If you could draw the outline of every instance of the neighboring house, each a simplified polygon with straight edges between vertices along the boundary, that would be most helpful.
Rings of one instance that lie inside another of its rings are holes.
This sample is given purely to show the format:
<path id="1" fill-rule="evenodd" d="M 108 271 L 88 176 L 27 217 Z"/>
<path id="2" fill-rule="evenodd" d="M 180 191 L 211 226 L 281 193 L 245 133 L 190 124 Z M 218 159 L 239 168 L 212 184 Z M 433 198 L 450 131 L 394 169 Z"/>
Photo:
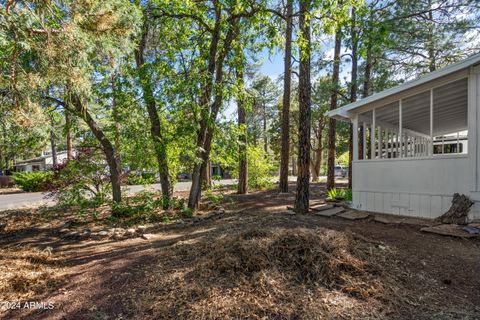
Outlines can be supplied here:
<path id="1" fill-rule="evenodd" d="M 29 172 L 36 171 L 47 171 L 53 168 L 53 158 L 51 153 L 44 153 L 40 156 L 35 158 L 19 161 L 18 160 L 14 167 L 16 172 L 17 171 Z M 57 163 L 61 163 L 67 160 L 67 151 L 61 151 L 57 153 Z"/>
<path id="2" fill-rule="evenodd" d="M 223 179 L 231 179 L 232 177 L 229 170 L 222 167 L 217 163 L 210 163 L 210 173 L 212 177 L 215 176 L 220 176 L 222 180 Z M 177 179 L 182 180 L 191 180 L 192 176 L 191 172 L 181 172 L 177 174 Z"/>
<path id="3" fill-rule="evenodd" d="M 221 164 L 215 163 L 211 163 L 210 168 L 211 166 L 211 176 L 219 176 L 223 179 L 231 179 L 231 175 L 228 169 L 224 169 L 224 168 L 219 165 Z"/>
<path id="4" fill-rule="evenodd" d="M 327 112 L 328 116 L 353 123 L 353 206 L 362 210 L 428 218 L 436 218 L 448 210 L 454 193 L 466 194 L 475 202 L 469 217 L 480 219 L 480 53 L 445 68 L 337 109 Z"/>

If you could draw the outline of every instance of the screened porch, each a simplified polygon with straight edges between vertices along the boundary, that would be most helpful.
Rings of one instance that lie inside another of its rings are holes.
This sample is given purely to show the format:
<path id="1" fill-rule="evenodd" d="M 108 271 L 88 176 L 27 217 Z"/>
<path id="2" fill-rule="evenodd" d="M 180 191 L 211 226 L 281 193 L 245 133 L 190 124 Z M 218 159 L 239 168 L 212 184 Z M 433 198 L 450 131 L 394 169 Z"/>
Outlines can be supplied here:
<path id="1" fill-rule="evenodd" d="M 382 105 L 374 106 L 358 114 L 354 122 L 354 140 L 356 148 L 355 153 L 357 160 L 391 159 L 408 158 L 435 157 L 441 155 L 468 154 L 468 78 L 465 77 L 454 81 L 419 92 L 408 94 L 392 102 Z"/>

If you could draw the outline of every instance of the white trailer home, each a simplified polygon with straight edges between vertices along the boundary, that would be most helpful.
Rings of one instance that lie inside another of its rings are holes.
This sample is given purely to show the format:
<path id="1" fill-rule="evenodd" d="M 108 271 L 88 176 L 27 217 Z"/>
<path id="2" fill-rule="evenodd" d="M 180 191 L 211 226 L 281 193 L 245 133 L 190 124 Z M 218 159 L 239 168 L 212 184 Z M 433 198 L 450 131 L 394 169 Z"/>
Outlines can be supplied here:
<path id="1" fill-rule="evenodd" d="M 480 53 L 455 64 L 350 104 L 327 113 L 331 117 L 353 123 L 353 206 L 361 210 L 427 218 L 436 218 L 448 210 L 454 193 L 466 194 L 475 203 L 470 212 L 470 219 L 480 219 Z"/>

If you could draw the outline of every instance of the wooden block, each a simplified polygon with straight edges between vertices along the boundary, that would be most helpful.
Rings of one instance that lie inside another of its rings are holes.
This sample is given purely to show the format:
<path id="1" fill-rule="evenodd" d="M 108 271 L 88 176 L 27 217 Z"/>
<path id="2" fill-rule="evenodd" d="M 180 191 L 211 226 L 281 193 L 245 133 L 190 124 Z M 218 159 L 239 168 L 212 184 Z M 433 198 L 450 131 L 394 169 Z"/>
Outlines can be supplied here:
<path id="1" fill-rule="evenodd" d="M 366 212 L 358 211 L 354 210 L 351 210 L 341 213 L 340 212 L 337 216 L 350 220 L 358 220 L 367 218 L 370 215 Z"/>
<path id="2" fill-rule="evenodd" d="M 440 235 L 458 237 L 465 238 L 469 238 L 479 236 L 474 234 L 469 234 L 469 233 L 463 230 L 463 226 L 458 225 L 454 224 L 442 224 L 437 226 L 429 227 L 425 227 L 420 230 L 424 232 L 439 234 Z"/>
<path id="3" fill-rule="evenodd" d="M 310 209 L 316 211 L 320 211 L 327 210 L 333 208 L 333 205 L 325 204 L 321 204 L 319 205 L 311 206 Z"/>
<path id="4" fill-rule="evenodd" d="M 344 212 L 346 210 L 342 207 L 337 207 L 333 208 L 332 206 L 332 208 L 325 210 L 323 210 L 315 212 L 315 215 L 325 216 L 326 217 L 330 217 L 337 214 Z"/>

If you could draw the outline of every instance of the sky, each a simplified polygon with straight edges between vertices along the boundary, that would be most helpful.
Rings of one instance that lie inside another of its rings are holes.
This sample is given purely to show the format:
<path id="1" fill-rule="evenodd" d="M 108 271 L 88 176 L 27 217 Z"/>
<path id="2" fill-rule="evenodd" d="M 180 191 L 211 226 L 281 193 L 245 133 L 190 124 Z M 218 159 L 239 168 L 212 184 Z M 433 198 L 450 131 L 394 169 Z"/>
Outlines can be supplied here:
<path id="1" fill-rule="evenodd" d="M 271 54 L 267 48 L 264 48 L 259 56 L 260 60 L 262 63 L 258 73 L 264 75 L 268 76 L 275 82 L 277 82 L 279 78 L 283 73 L 284 65 L 283 67 L 284 61 L 283 51 L 276 50 Z M 234 101 L 230 101 L 223 112 L 223 114 L 227 120 L 234 120 L 236 116 L 236 104 Z M 350 77 L 349 64 L 345 62 L 345 57 L 342 61 L 340 76 L 340 81 L 343 82 L 348 81 Z M 324 59 L 329 60 L 333 60 L 334 49 L 331 45 L 333 43 L 327 43 L 325 48 L 328 48 L 324 54 Z M 328 70 L 322 70 L 317 73 L 313 72 L 312 77 L 312 81 L 319 77 L 327 74 Z M 342 48 L 341 54 L 343 55 L 351 52 L 345 48 Z"/>
<path id="2" fill-rule="evenodd" d="M 283 53 L 277 51 L 270 55 L 268 49 L 265 48 L 262 52 L 261 57 L 263 63 L 260 69 L 260 73 L 269 76 L 274 80 L 278 78 L 283 72 Z"/>
<path id="3" fill-rule="evenodd" d="M 264 48 L 261 53 L 259 57 L 263 63 L 260 68 L 258 73 L 268 76 L 274 81 L 277 81 L 278 77 L 283 74 L 283 52 L 276 51 L 271 56 L 268 49 Z M 237 107 L 235 101 L 229 101 L 228 105 L 223 112 L 223 114 L 227 120 L 234 120 L 236 117 L 236 109 Z"/>

